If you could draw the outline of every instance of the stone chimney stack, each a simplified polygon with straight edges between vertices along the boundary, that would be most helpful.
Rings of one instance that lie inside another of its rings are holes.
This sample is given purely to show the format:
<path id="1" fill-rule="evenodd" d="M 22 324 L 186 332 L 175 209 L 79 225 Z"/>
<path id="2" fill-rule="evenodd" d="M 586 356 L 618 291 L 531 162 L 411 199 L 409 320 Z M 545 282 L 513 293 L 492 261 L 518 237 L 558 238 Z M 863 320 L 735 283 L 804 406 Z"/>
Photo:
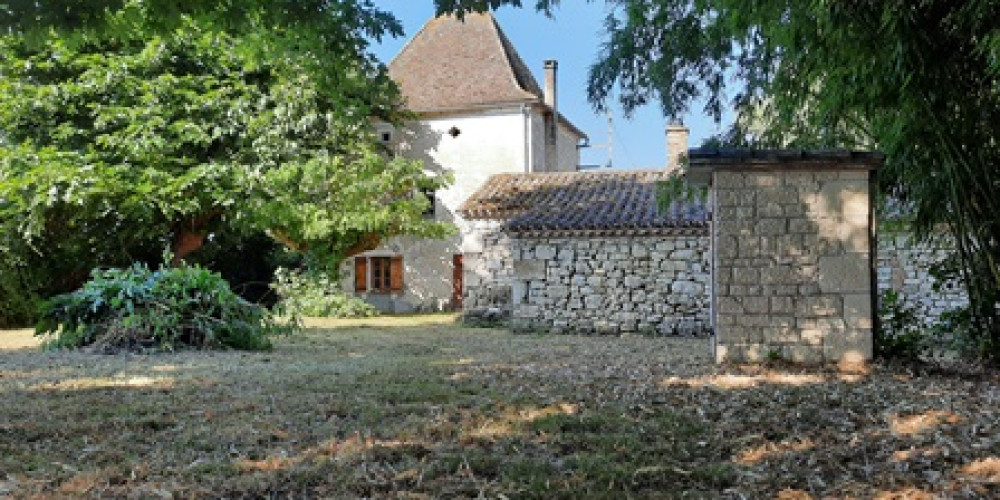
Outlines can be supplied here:
<path id="1" fill-rule="evenodd" d="M 674 122 L 666 126 L 667 162 L 666 168 L 667 172 L 673 172 L 679 170 L 684 159 L 686 159 L 688 151 L 689 129 L 680 123 Z"/>
<path id="2" fill-rule="evenodd" d="M 544 76 L 545 80 L 544 89 L 544 103 L 552 109 L 553 113 L 557 113 L 557 76 L 558 62 L 555 60 L 546 60 L 544 63 Z"/>
<path id="3" fill-rule="evenodd" d="M 545 60 L 544 65 L 544 103 L 548 108 L 545 113 L 545 171 L 559 171 L 558 158 L 558 122 L 557 93 L 557 75 L 558 63 L 554 60 Z"/>

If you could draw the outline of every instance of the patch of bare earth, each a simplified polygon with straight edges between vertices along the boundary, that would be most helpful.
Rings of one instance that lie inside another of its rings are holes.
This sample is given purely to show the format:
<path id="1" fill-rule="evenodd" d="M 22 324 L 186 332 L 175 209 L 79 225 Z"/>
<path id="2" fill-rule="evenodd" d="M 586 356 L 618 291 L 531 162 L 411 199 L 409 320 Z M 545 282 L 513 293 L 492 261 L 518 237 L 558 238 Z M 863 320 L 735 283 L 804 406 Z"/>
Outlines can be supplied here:
<path id="1" fill-rule="evenodd" d="M 987 498 L 1000 496 L 1000 392 L 996 377 L 908 373 L 904 368 L 876 365 L 865 371 L 848 373 L 829 368 L 713 366 L 707 340 L 512 335 L 501 330 L 456 328 L 447 316 L 321 324 L 303 334 L 279 340 L 273 353 L 201 352 L 153 355 L 99 355 L 76 352 L 42 353 L 27 348 L 0 350 L 0 498 L 210 498 L 225 497 L 324 498 L 641 498 Z"/>

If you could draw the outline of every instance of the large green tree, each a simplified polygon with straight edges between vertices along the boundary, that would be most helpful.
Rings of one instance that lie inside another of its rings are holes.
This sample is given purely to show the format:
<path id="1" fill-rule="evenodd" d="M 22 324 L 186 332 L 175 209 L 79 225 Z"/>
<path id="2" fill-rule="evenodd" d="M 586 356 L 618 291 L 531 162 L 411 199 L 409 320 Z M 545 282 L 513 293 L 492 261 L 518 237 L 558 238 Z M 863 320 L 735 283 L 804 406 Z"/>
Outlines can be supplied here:
<path id="1" fill-rule="evenodd" d="M 77 284 L 94 265 L 121 265 L 169 246 L 178 261 L 200 248 L 207 235 L 221 231 L 266 232 L 291 248 L 316 255 L 327 262 L 375 245 L 383 237 L 403 233 L 438 236 L 450 229 L 421 217 L 427 200 L 414 193 L 440 187 L 447 178 L 427 176 L 419 163 L 389 157 L 373 135 L 373 120 L 402 120 L 400 95 L 381 64 L 368 52 L 369 39 L 401 31 L 395 19 L 362 0 L 318 1 L 175 2 L 127 0 L 115 2 L 15 2 L 8 6 L 7 33 L 0 38 L 0 266 L 8 289 L 38 289 L 43 281 L 57 289 Z M 40 264 L 55 272 L 42 277 L 32 268 Z"/>
<path id="2" fill-rule="evenodd" d="M 616 96 L 627 112 L 648 103 L 657 103 L 668 117 L 680 117 L 698 98 L 706 101 L 705 112 L 718 118 L 723 107 L 733 105 L 758 124 L 748 135 L 738 122 L 730 137 L 748 145 L 877 148 L 886 154 L 886 164 L 879 174 L 884 189 L 911 209 L 918 234 L 926 235 L 941 225 L 948 227 L 957 244 L 957 258 L 951 266 L 969 293 L 973 305 L 960 316 L 982 354 L 1000 361 L 1000 196 L 1000 74 L 1000 0 L 845 0 L 610 0 L 604 44 L 590 73 L 589 98 L 598 109 Z M 504 4 L 520 5 L 520 0 L 436 0 L 440 11 L 482 10 Z M 558 15 L 558 0 L 536 0 L 534 7 Z"/>

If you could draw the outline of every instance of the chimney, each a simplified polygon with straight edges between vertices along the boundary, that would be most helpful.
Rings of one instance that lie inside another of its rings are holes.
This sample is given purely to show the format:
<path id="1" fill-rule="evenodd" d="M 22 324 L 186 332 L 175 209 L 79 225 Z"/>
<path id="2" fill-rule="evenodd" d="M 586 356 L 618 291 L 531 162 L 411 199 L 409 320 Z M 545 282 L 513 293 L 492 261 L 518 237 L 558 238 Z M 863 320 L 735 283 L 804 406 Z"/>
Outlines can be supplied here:
<path id="1" fill-rule="evenodd" d="M 557 143 L 558 135 L 557 83 L 557 73 L 558 63 L 554 60 L 546 60 L 544 63 L 545 85 L 544 90 L 544 103 L 547 108 L 545 114 L 545 163 L 544 170 L 551 171 L 559 171 L 558 158 L 558 147 Z"/>
<path id="2" fill-rule="evenodd" d="M 682 124 L 674 122 L 666 126 L 667 160 L 666 171 L 670 173 L 678 171 L 687 156 L 688 150 L 688 145 L 689 129 Z"/>
<path id="3" fill-rule="evenodd" d="M 544 103 L 552 109 L 553 113 L 557 113 L 557 76 L 558 62 L 555 60 L 545 60 L 544 65 L 545 84 L 544 91 Z"/>

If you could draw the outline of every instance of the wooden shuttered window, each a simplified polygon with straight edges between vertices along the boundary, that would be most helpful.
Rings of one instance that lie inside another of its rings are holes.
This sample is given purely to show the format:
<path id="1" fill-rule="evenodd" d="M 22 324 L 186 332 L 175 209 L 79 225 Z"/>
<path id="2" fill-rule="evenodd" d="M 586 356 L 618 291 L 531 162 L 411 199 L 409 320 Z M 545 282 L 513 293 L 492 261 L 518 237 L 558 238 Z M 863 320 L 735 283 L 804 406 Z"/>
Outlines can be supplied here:
<path id="1" fill-rule="evenodd" d="M 367 257 L 355 257 L 355 272 L 354 276 L 355 284 L 355 291 L 359 292 L 363 292 L 367 290 Z"/>
<path id="2" fill-rule="evenodd" d="M 370 257 L 355 257 L 355 291 L 361 292 L 368 291 L 372 293 L 380 293 L 401 292 L 403 288 L 403 277 L 404 269 L 402 256 L 385 257 L 374 256 Z M 370 288 L 368 285 L 370 280 Z"/>
<path id="3" fill-rule="evenodd" d="M 403 290 L 403 260 L 402 256 L 395 256 L 390 258 L 390 290 L 394 292 L 401 291 Z"/>

